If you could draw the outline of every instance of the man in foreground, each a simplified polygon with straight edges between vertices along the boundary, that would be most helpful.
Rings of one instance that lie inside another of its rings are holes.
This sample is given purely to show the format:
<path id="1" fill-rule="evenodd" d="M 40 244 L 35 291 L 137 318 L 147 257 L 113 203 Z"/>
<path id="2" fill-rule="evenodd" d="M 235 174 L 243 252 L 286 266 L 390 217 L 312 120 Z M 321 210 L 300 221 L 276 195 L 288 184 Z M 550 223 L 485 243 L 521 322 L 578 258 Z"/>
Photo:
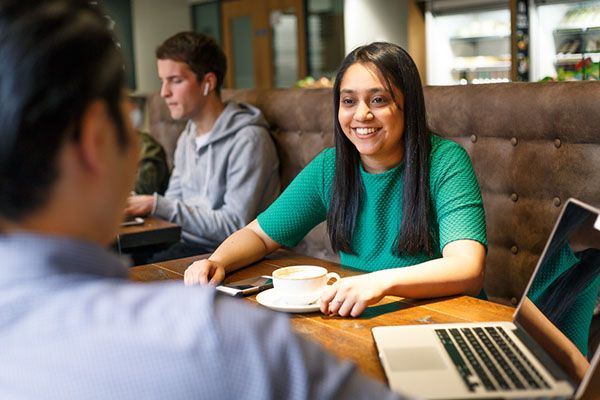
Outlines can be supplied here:
<path id="1" fill-rule="evenodd" d="M 128 103 L 123 88 L 122 62 L 101 13 L 82 0 L 0 0 L 0 254 L 3 262 L 0 277 L 0 399 L 205 399 L 398 398 L 383 386 L 360 375 L 352 364 L 340 363 L 313 344 L 291 332 L 287 318 L 229 298 L 218 297 L 211 288 L 186 288 L 180 283 L 138 284 L 127 282 L 127 270 L 118 257 L 105 249 L 115 236 L 136 171 L 140 143 L 127 117 Z"/>

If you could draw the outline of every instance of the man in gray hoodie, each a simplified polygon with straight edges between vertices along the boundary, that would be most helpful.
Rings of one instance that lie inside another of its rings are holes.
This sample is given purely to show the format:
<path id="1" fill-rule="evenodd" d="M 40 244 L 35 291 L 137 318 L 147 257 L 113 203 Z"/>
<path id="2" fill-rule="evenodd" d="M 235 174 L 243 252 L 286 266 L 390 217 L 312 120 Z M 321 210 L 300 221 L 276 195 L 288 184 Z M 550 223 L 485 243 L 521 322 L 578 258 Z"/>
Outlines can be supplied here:
<path id="1" fill-rule="evenodd" d="M 154 255 L 137 257 L 136 263 L 184 257 L 212 251 L 227 237 L 251 221 L 275 199 L 279 192 L 278 158 L 274 144 L 268 132 L 268 125 L 259 109 L 249 105 L 222 101 L 220 91 L 226 71 L 226 56 L 212 38 L 196 32 L 181 32 L 168 39 L 156 49 L 159 76 L 162 82 L 161 95 L 165 100 L 172 118 L 189 120 L 179 139 L 175 151 L 173 172 L 165 195 L 130 196 L 126 210 L 129 215 L 143 215 L 152 214 L 176 223 L 182 227 L 182 241 L 168 249 Z"/>

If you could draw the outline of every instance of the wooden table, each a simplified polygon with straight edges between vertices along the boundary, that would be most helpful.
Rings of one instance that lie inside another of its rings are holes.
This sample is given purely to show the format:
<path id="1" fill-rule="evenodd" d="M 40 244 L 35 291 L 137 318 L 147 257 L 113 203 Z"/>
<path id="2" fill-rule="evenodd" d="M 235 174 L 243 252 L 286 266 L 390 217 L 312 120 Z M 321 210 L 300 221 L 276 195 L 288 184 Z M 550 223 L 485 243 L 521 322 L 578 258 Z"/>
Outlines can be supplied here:
<path id="1" fill-rule="evenodd" d="M 452 297 L 440 299 L 414 300 L 388 296 L 379 303 L 366 309 L 359 318 L 344 318 L 337 316 L 327 316 L 320 313 L 300 314 L 290 314 L 292 324 L 296 330 L 318 342 L 340 358 L 352 360 L 366 374 L 384 383 L 385 377 L 378 358 L 370 328 L 385 325 L 421 324 L 475 321 L 498 321 L 511 320 L 513 308 L 465 296 Z M 232 281 L 260 275 L 270 275 L 273 270 L 279 267 L 302 264 L 320 265 L 345 277 L 361 273 L 354 270 L 343 267 L 338 264 L 300 255 L 289 251 L 280 250 L 266 259 L 251 266 L 228 275 L 225 281 Z M 170 279 L 181 280 L 185 269 L 195 260 L 208 257 L 204 255 L 130 268 L 130 279 L 137 281 L 153 281 Z M 255 296 L 249 296 L 249 300 L 256 303 Z"/>
<path id="2" fill-rule="evenodd" d="M 115 246 L 119 251 L 129 250 L 133 248 L 179 242 L 181 235 L 181 227 L 176 224 L 152 216 L 144 217 L 144 224 L 140 225 L 124 226 L 120 227 Z"/>

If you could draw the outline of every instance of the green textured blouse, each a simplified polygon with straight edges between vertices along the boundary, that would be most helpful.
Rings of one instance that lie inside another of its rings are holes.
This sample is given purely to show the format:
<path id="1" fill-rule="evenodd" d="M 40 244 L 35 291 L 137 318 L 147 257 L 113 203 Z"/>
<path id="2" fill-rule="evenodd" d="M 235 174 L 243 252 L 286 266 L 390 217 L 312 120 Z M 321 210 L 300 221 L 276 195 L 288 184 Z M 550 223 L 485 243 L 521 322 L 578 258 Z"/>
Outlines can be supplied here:
<path id="1" fill-rule="evenodd" d="M 468 239 L 478 241 L 487 247 L 485 219 L 480 189 L 468 155 L 458 143 L 432 135 L 432 144 L 430 182 L 431 193 L 435 214 L 433 220 L 439 246 L 433 256 L 422 254 L 401 256 L 394 254 L 394 244 L 402 220 L 403 164 L 383 173 L 373 174 L 366 172 L 361 165 L 360 172 L 364 185 L 365 191 L 352 239 L 351 247 L 355 254 L 340 252 L 341 264 L 365 271 L 373 271 L 413 265 L 440 257 L 445 245 L 455 240 Z M 270 207 L 258 216 L 259 225 L 271 239 L 283 246 L 294 247 L 315 226 L 326 219 L 329 206 L 330 193 L 335 167 L 335 149 L 329 147 L 315 157 L 298 175 Z"/>

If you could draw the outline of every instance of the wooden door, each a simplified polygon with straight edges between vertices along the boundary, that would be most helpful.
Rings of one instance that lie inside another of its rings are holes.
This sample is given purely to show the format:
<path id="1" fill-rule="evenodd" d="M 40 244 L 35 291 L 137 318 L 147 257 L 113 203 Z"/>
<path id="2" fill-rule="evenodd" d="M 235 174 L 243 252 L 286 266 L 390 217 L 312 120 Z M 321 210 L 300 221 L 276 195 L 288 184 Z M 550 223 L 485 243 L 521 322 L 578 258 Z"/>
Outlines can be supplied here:
<path id="1" fill-rule="evenodd" d="M 234 0 L 222 2 L 223 48 L 228 60 L 228 71 L 225 81 L 226 88 L 270 88 L 275 87 L 277 73 L 281 67 L 274 62 L 277 50 L 274 46 L 274 24 L 279 15 L 295 15 L 296 25 L 295 41 L 296 47 L 296 79 L 302 79 L 306 74 L 306 41 L 305 14 L 303 0 Z"/>

